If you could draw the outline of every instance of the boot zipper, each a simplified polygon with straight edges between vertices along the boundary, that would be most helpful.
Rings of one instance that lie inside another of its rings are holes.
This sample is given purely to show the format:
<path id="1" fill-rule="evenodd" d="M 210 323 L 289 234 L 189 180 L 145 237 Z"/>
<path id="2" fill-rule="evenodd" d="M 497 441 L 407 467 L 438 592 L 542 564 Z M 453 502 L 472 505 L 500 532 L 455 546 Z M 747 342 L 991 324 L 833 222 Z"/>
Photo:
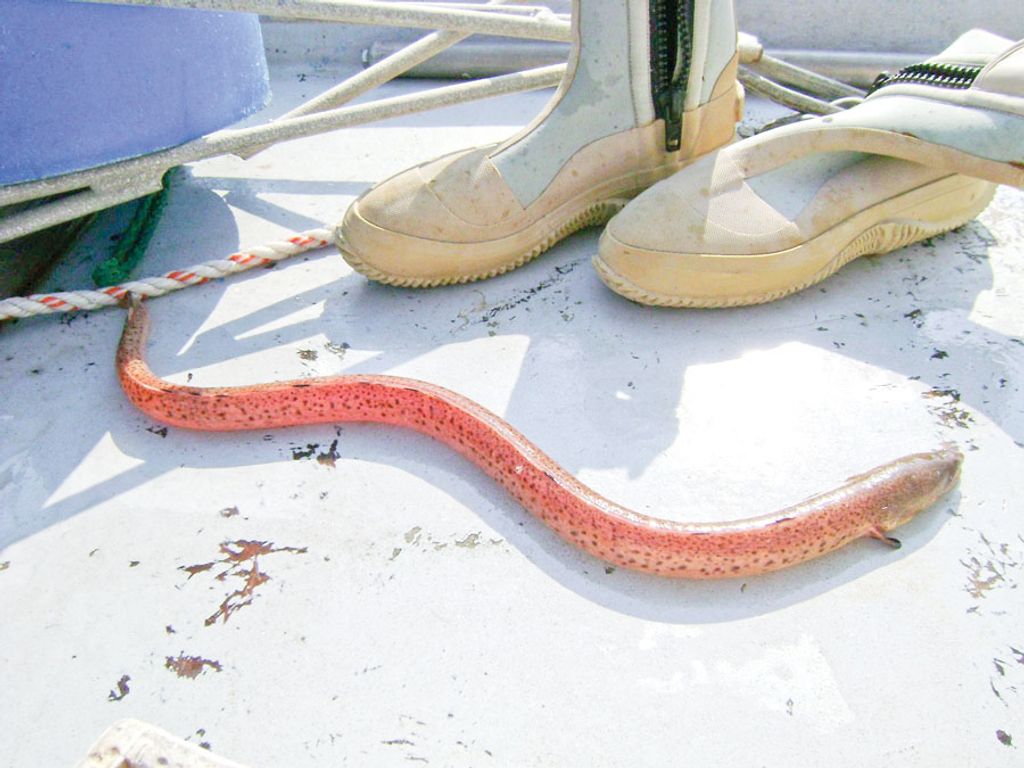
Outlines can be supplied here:
<path id="1" fill-rule="evenodd" d="M 979 65 L 961 65 L 930 62 L 911 65 L 893 74 L 886 72 L 879 74 L 869 91 L 869 95 L 886 86 L 898 84 L 911 84 L 956 89 L 965 89 L 971 86 L 983 67 Z"/>
<path id="2" fill-rule="evenodd" d="M 670 152 L 680 150 L 683 106 L 689 74 L 692 46 L 693 0 L 650 0 L 649 12 L 650 28 L 650 61 L 652 98 L 656 117 L 665 120 L 665 149 Z"/>

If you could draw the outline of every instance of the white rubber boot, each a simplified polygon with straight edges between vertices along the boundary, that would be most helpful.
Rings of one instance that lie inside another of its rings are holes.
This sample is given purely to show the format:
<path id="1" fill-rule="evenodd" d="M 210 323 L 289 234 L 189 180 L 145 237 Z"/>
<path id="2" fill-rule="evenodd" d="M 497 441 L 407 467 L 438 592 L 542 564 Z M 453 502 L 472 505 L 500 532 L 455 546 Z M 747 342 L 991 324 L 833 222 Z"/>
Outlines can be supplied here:
<path id="1" fill-rule="evenodd" d="M 976 29 L 963 35 L 940 55 L 904 70 L 848 111 L 776 128 L 724 148 L 652 187 L 627 205 L 605 228 L 594 263 L 598 274 L 611 289 L 641 304 L 683 307 L 719 307 L 755 304 L 774 300 L 816 284 L 859 256 L 885 253 L 957 227 L 976 217 L 993 197 L 996 181 L 1024 186 L 1024 46 Z"/>
<path id="2" fill-rule="evenodd" d="M 347 263 L 373 280 L 404 286 L 428 286 L 465 282 L 497 275 L 526 263 L 577 229 L 605 222 L 640 191 L 731 139 L 742 110 L 742 90 L 736 82 L 737 33 L 732 0 L 574 0 L 574 45 L 565 79 L 546 109 L 524 130 L 503 143 L 455 153 L 405 171 L 377 185 L 354 202 L 336 231 L 336 241 Z"/>

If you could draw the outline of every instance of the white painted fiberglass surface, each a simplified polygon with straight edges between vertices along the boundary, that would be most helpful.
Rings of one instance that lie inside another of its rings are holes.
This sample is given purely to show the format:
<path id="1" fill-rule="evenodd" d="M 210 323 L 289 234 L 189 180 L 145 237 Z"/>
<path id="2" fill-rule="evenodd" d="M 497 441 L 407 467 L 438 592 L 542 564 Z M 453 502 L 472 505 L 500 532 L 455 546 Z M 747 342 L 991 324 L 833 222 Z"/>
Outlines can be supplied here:
<path id="1" fill-rule="evenodd" d="M 597 491 L 642 511 L 678 519 L 727 519 L 760 513 L 801 499 L 893 457 L 956 440 L 967 456 L 959 490 L 900 531 L 899 552 L 867 539 L 815 562 L 769 576 L 711 583 L 677 582 L 611 569 L 557 539 L 472 466 L 425 437 L 369 425 L 325 425 L 236 434 L 206 434 L 164 428 L 132 409 L 118 389 L 112 362 L 123 316 L 119 310 L 18 322 L 0 334 L 0 766 L 73 766 L 103 729 L 119 718 L 138 717 L 249 766 L 391 766 L 882 765 L 1020 765 L 1024 736 L 1024 632 L 1022 626 L 1024 455 L 1024 193 L 1004 188 L 981 218 L 955 232 L 883 257 L 860 259 L 818 287 L 772 305 L 725 311 L 655 311 L 610 294 L 591 271 L 599 231 L 579 233 L 530 265 L 495 280 L 454 288 L 404 291 L 368 283 L 329 248 L 265 270 L 154 300 L 150 364 L 159 375 L 196 385 L 225 385 L 351 372 L 403 374 L 447 385 L 497 411 Z M 502 138 L 541 108 L 548 94 L 529 94 L 281 145 L 245 163 L 233 157 L 203 162 L 178 175 L 142 271 L 153 275 L 338 219 L 348 203 L 371 183 L 441 153 Z M 54 276 L 49 288 L 80 286 L 110 242 L 101 227 Z M 274 111 L 281 112 L 330 84 L 307 68 L 276 73 Z M 423 87 L 403 82 L 381 96 Z"/>

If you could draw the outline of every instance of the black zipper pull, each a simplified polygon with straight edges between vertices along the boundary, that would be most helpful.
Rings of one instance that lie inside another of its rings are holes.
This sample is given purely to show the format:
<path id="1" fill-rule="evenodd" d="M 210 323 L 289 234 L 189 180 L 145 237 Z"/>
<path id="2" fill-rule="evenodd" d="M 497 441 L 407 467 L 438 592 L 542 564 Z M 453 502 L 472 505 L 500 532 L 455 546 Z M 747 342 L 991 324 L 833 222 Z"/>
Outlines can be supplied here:
<path id="1" fill-rule="evenodd" d="M 650 58 L 652 99 L 655 110 L 655 117 L 665 121 L 665 146 L 667 151 L 674 152 L 680 149 L 683 118 L 683 107 L 689 75 L 692 51 L 693 0 L 650 0 Z"/>
<path id="2" fill-rule="evenodd" d="M 672 152 L 679 151 L 681 144 L 683 101 L 685 96 L 685 88 L 679 88 L 677 84 L 673 84 L 670 88 L 660 94 L 661 110 L 665 124 L 665 146 L 667 151 Z"/>

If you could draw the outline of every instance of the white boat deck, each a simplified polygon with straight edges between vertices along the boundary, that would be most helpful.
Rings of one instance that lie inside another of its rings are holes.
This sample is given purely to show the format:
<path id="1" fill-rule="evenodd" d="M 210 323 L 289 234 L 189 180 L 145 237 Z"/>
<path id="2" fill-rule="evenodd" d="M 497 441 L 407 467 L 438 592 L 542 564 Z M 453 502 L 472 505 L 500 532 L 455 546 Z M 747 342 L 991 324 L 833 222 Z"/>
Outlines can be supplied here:
<path id="1" fill-rule="evenodd" d="M 522 269 L 488 282 L 422 292 L 381 287 L 352 272 L 333 249 L 152 301 L 151 365 L 161 376 L 198 385 L 223 385 L 352 372 L 383 372 L 427 379 L 464 393 L 504 416 L 585 482 L 635 509 L 672 518 L 714 520 L 753 515 L 798 500 L 890 458 L 955 440 L 967 454 L 960 490 L 900 531 L 901 551 L 867 540 L 807 565 L 764 577 L 708 583 L 674 582 L 612 569 L 564 544 L 473 467 L 427 438 L 372 425 L 316 426 L 240 434 L 203 434 L 162 427 L 135 411 L 119 391 L 112 362 L 123 316 L 120 310 L 20 321 L 0 334 L 0 766 L 73 766 L 104 728 L 124 716 L 145 720 L 248 766 L 636 766 L 653 765 L 1020 766 L 1024 744 L 1024 501 L 1024 192 L 1003 188 L 983 216 L 958 231 L 883 257 L 860 259 L 823 284 L 777 304 L 727 311 L 671 311 L 636 306 L 607 291 L 590 269 L 598 231 L 580 233 Z M 440 153 L 504 137 L 539 111 L 548 94 L 537 92 L 283 144 L 247 162 L 230 157 L 203 162 L 178 175 L 142 272 L 155 275 L 335 220 L 367 185 Z M 272 86 L 278 115 L 335 82 L 308 68 L 277 68 Z M 45 287 L 86 287 L 89 269 L 106 251 L 109 232 L 99 226 Z M 748 121 L 761 122 L 772 108 L 754 101 Z M 404 81 L 380 96 L 425 87 Z"/>

